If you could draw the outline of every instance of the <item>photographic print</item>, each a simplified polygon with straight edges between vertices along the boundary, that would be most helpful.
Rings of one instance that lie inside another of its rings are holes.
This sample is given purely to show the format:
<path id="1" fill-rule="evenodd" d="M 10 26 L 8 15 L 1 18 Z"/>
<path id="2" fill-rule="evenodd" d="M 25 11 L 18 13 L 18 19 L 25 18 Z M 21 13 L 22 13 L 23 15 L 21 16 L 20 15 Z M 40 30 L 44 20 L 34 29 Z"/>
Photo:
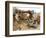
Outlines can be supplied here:
<path id="1" fill-rule="evenodd" d="M 6 1 L 5 5 L 6 3 L 6 14 L 5 12 L 6 16 L 5 19 L 6 17 L 6 23 L 5 28 L 6 26 L 5 31 L 6 31 L 5 35 L 8 36 L 20 36 L 33 35 L 41 35 L 45 33 L 44 30 L 45 26 L 44 28 L 45 24 L 44 26 L 44 19 L 45 11 L 44 13 L 45 8 L 45 4 L 43 3 L 37 3 L 23 2 L 16 2 Z"/>
<path id="2" fill-rule="evenodd" d="M 13 7 L 13 31 L 20 30 L 18 31 L 25 30 L 34 30 L 35 29 L 40 30 L 40 8 L 35 7 L 37 8 L 33 7 Z"/>

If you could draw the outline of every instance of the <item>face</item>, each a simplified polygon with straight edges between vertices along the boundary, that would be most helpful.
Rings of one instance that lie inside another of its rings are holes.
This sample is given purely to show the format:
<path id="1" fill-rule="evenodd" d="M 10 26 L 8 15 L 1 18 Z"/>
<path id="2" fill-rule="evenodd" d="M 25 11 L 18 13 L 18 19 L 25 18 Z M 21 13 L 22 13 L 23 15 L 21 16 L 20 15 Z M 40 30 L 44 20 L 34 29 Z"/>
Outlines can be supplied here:
<path id="1" fill-rule="evenodd" d="M 18 14 L 18 12 L 15 17 L 17 20 L 21 19 L 26 20 L 24 19 L 29 19 L 30 14 L 28 13 L 22 13 Z"/>
<path id="2" fill-rule="evenodd" d="M 33 14 L 33 17 L 34 23 L 40 24 L 40 14 Z"/>
<path id="3" fill-rule="evenodd" d="M 28 13 L 23 13 L 21 17 L 20 15 L 20 18 L 26 20 L 24 19 L 29 19 L 30 14 Z"/>

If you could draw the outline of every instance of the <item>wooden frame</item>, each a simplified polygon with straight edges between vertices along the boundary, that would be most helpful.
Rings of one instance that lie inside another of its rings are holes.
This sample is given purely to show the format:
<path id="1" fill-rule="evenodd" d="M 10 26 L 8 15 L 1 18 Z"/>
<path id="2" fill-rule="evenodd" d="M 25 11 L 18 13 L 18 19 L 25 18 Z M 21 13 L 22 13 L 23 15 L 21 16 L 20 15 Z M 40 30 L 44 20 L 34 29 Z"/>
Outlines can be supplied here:
<path id="1" fill-rule="evenodd" d="M 40 3 L 28 2 L 24 2 L 12 1 L 5 1 L 5 36 L 8 37 L 19 36 L 23 36 L 34 35 L 44 35 L 45 33 L 45 4 L 44 3 Z M 44 24 L 43 29 L 43 33 L 39 33 L 33 34 L 26 34 L 14 35 L 9 35 L 9 4 L 11 3 L 15 3 L 24 4 L 28 4 L 39 5 L 43 5 L 43 26 Z"/>

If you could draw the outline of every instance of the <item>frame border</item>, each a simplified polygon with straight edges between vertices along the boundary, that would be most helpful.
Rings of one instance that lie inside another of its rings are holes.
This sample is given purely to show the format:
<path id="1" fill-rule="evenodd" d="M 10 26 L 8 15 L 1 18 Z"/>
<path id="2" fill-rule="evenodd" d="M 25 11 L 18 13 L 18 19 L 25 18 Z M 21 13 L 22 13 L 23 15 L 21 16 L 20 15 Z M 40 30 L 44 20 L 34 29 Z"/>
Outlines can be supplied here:
<path id="1" fill-rule="evenodd" d="M 45 3 L 41 3 L 29 2 L 25 2 L 13 1 L 5 1 L 5 36 L 8 37 L 19 36 L 24 36 L 35 35 L 44 35 L 45 33 Z M 15 35 L 9 35 L 9 4 L 11 3 L 15 3 L 26 4 L 32 4 L 39 5 L 43 5 L 43 26 L 44 24 L 43 29 L 43 33 L 39 33 L 33 34 L 27 34 Z"/>

